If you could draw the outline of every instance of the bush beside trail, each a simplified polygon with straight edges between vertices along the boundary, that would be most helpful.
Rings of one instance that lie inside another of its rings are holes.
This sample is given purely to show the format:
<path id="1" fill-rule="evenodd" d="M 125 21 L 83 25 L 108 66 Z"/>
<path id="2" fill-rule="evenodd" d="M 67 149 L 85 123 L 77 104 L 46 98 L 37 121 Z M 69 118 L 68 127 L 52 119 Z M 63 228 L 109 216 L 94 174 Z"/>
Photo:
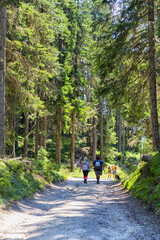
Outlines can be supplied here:
<path id="1" fill-rule="evenodd" d="M 150 210 L 155 211 L 160 217 L 160 154 L 158 153 L 150 160 L 152 161 L 145 162 L 141 162 L 138 166 L 136 171 L 132 174 L 130 176 L 125 182 L 124 185 L 128 190 L 132 191 L 133 196 L 139 198 L 144 201 L 149 209 Z"/>
<path id="2" fill-rule="evenodd" d="M 9 205 L 10 202 L 17 200 L 19 200 L 27 196 L 32 196 L 32 194 L 36 192 L 45 187 L 45 186 L 54 182 L 62 181 L 66 179 L 66 177 L 57 173 L 55 168 L 58 167 L 51 161 L 50 161 L 45 157 L 41 156 L 42 158 L 39 156 L 38 160 L 31 159 L 31 164 L 29 167 L 25 162 L 13 159 L 9 159 L 1 160 L 0 163 L 0 204 L 3 205 Z"/>

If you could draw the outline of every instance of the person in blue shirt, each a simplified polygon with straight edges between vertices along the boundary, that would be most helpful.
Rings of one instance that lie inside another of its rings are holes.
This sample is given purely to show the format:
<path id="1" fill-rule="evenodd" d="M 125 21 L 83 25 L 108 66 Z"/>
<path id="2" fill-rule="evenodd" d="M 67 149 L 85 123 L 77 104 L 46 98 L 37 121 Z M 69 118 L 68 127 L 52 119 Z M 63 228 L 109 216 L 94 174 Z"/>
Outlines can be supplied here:
<path id="1" fill-rule="evenodd" d="M 96 160 L 95 159 L 93 163 L 95 174 L 96 174 L 97 184 L 99 184 L 100 176 L 101 174 L 102 176 L 102 169 L 104 169 L 104 162 L 101 160 L 100 159 L 97 155 Z"/>

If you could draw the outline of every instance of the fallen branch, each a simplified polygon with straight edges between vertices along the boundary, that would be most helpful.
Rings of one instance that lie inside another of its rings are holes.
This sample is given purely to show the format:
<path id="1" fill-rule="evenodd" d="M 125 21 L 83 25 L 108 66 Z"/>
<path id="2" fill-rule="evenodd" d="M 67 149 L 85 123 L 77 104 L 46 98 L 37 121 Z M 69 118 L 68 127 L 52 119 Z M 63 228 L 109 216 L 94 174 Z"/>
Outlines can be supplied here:
<path id="1" fill-rule="evenodd" d="M 14 158 L 14 160 L 23 160 L 23 157 L 21 155 L 20 157 Z"/>
<path id="2" fill-rule="evenodd" d="M 74 164 L 75 168 L 82 159 L 85 153 L 82 154 L 82 155 L 75 164 L 75 166 Z"/>

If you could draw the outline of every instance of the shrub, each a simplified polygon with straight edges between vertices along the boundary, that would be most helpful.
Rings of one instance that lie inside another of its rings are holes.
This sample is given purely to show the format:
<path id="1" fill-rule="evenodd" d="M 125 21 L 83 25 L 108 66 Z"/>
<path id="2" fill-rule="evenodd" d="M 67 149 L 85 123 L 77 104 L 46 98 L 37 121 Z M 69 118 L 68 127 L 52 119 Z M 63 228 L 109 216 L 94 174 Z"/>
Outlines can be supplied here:
<path id="1" fill-rule="evenodd" d="M 157 214 L 160 214 L 160 166 L 159 161 L 160 163 L 160 155 L 158 152 L 153 158 L 151 163 L 142 162 L 138 167 L 136 171 L 127 179 L 124 185 L 128 190 L 132 190 L 133 195 L 141 199 L 150 205 L 154 209 L 155 209 Z"/>
<path id="2" fill-rule="evenodd" d="M 26 196 L 32 196 L 33 193 L 44 187 L 44 185 L 50 183 L 58 181 L 62 181 L 66 178 L 64 176 L 59 174 L 54 171 L 55 165 L 54 163 L 47 158 L 47 153 L 44 149 L 40 149 L 38 157 L 38 160 L 33 159 L 31 160 L 32 164 L 28 167 L 24 162 L 17 160 L 6 160 L 2 162 L 1 160 L 0 165 L 0 204 L 7 200 L 7 201 L 11 201 L 20 199 Z"/>

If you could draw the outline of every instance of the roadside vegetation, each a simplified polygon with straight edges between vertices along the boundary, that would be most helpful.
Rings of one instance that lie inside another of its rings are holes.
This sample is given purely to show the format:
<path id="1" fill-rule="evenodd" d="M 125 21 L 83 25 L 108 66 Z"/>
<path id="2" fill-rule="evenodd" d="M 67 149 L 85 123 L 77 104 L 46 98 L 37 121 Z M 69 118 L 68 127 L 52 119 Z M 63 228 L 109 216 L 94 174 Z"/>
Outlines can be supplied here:
<path id="1" fill-rule="evenodd" d="M 9 206 L 12 201 L 20 200 L 25 197 L 32 197 L 33 194 L 41 189 L 54 182 L 58 182 L 66 180 L 66 176 L 59 174 L 56 170 L 57 165 L 47 158 L 45 149 L 41 149 L 37 160 L 33 159 L 27 160 L 22 160 L 24 161 L 12 159 L 6 159 L 0 162 L 0 204 L 3 206 Z"/>
<path id="2" fill-rule="evenodd" d="M 160 163 L 159 165 L 160 159 L 160 155 L 159 153 L 154 156 L 153 155 L 152 161 L 146 162 L 141 162 L 138 166 L 135 172 L 131 174 L 127 180 L 125 181 L 124 185 L 128 190 L 132 191 L 133 196 L 134 196 L 142 200 L 146 203 L 146 207 L 150 210 L 154 210 L 160 217 Z"/>
<path id="3" fill-rule="evenodd" d="M 41 148 L 38 155 L 38 159 L 36 160 L 32 158 L 28 159 L 19 160 L 13 159 L 6 159 L 0 162 L 0 206 L 9 206 L 13 202 L 21 199 L 25 197 L 32 197 L 34 193 L 45 187 L 50 184 L 66 180 L 69 177 L 82 178 L 83 174 L 80 165 L 74 168 L 74 171 L 71 171 L 70 164 L 63 163 L 60 167 L 56 164 L 54 160 L 50 158 L 46 150 Z M 108 166 L 117 165 L 117 173 L 120 178 L 120 180 L 128 190 L 132 192 L 133 196 L 134 196 L 142 200 L 148 209 L 155 211 L 157 215 L 160 215 L 160 168 L 159 164 L 160 158 L 160 154 L 155 154 L 150 162 L 145 162 L 141 161 L 139 152 L 126 152 L 126 155 L 119 154 L 113 155 L 113 158 L 110 157 L 110 161 L 107 157 L 105 163 L 105 168 L 103 172 L 102 178 L 108 179 Z M 89 174 L 89 178 L 95 178 L 95 174 L 92 166 Z M 66 147 L 66 155 L 67 153 L 67 149 Z"/>

